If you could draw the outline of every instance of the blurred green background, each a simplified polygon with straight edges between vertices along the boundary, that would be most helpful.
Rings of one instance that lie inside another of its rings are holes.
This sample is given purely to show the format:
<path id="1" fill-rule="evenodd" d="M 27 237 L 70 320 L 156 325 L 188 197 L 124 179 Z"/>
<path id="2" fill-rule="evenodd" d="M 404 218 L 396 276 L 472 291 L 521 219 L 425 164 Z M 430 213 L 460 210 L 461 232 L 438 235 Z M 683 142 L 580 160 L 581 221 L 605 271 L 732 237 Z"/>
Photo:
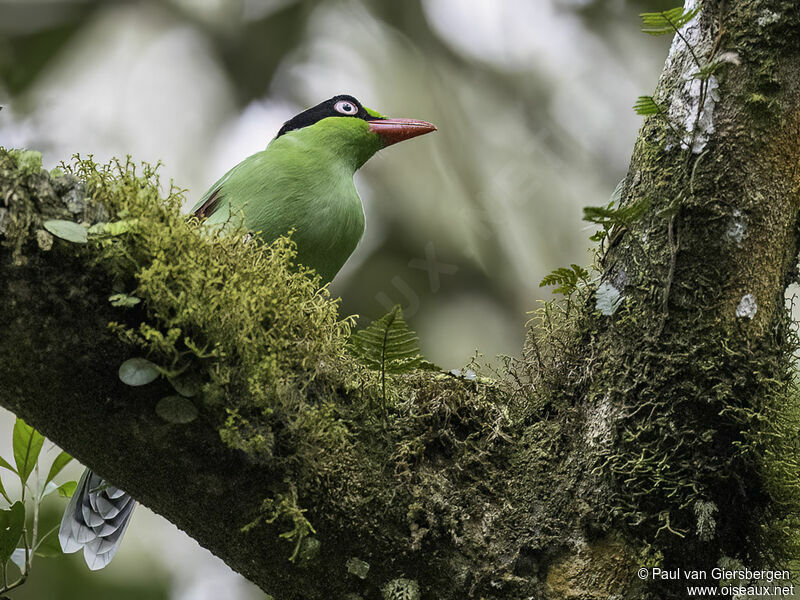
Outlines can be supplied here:
<path id="1" fill-rule="evenodd" d="M 426 119 L 438 125 L 439 132 L 378 153 L 356 177 L 367 215 L 367 231 L 361 244 L 331 287 L 342 299 L 342 313 L 362 315 L 362 325 L 399 302 L 429 358 L 447 368 L 461 367 L 478 350 L 488 358 L 521 351 L 527 314 L 551 293 L 537 285 L 556 266 L 587 262 L 588 234 L 580 216 L 582 206 L 603 204 L 625 172 L 640 121 L 630 108 L 637 96 L 653 92 L 670 40 L 640 34 L 637 13 L 673 7 L 679 1 L 587 0 L 300 0 L 0 1 L 0 145 L 41 150 L 48 168 L 78 152 L 102 160 L 129 154 L 136 160 L 163 163 L 162 176 L 186 189 L 189 206 L 228 168 L 265 146 L 284 121 L 306 107 L 339 93 L 348 93 L 386 115 Z M 90 575 L 78 556 L 37 561 L 32 579 L 14 599 L 250 599 L 264 596 L 167 522 L 140 508 L 110 569 Z M 0 421 L 0 455 L 10 453 L 11 416 L 4 412 Z"/>

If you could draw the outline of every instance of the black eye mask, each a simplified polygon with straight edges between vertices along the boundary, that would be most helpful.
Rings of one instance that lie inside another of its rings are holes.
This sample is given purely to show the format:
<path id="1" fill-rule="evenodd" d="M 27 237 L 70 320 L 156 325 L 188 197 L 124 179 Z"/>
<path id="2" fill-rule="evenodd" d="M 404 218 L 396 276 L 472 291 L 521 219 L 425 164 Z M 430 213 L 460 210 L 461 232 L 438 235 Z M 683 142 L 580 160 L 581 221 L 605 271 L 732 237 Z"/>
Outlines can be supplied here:
<path id="1" fill-rule="evenodd" d="M 312 125 L 325 118 L 330 117 L 346 117 L 359 118 L 366 121 L 381 120 L 384 118 L 370 115 L 357 99 L 348 95 L 337 95 L 323 102 L 300 113 L 291 119 L 285 122 L 277 134 L 276 138 L 290 131 L 295 130 Z M 342 101 L 348 102 L 357 108 L 357 112 L 353 114 L 347 114 L 340 112 L 335 109 L 335 105 Z"/>

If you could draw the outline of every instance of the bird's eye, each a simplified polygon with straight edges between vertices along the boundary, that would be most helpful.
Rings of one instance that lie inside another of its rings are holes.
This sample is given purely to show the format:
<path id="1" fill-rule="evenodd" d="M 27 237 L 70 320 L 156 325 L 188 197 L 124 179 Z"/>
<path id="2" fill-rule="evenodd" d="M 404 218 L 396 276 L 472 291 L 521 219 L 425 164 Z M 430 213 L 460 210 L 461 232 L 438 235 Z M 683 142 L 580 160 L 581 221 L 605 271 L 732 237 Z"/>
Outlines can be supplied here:
<path id="1" fill-rule="evenodd" d="M 352 102 L 344 100 L 340 100 L 334 105 L 334 109 L 338 112 L 342 114 L 349 115 L 353 115 L 357 114 L 358 110 L 356 106 Z"/>

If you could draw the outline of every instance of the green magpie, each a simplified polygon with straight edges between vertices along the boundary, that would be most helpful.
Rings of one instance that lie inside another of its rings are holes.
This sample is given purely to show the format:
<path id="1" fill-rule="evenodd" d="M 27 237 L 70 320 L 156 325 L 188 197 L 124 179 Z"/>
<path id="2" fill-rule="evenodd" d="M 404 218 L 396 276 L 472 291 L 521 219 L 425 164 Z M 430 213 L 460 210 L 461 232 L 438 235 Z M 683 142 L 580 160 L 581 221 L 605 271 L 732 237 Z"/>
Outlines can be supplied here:
<path id="1" fill-rule="evenodd" d="M 297 262 L 320 274 L 323 284 L 331 281 L 355 249 L 364 231 L 365 221 L 362 203 L 353 181 L 354 173 L 377 151 L 395 143 L 434 131 L 434 125 L 421 120 L 388 118 L 366 107 L 351 95 L 338 95 L 300 113 L 285 123 L 266 149 L 243 160 L 213 184 L 191 211 L 192 215 L 210 226 L 224 227 L 231 223 L 243 226 L 268 243 L 290 232 L 297 247 Z M 136 503 L 131 496 L 87 469 L 82 476 L 63 516 L 59 532 L 60 545 L 66 554 L 83 549 L 86 564 L 93 570 L 104 568 L 115 555 Z"/>
<path id="2" fill-rule="evenodd" d="M 431 132 L 436 128 L 428 122 L 409 119 L 390 119 L 362 105 L 353 96 L 339 95 L 303 112 L 286 122 L 266 149 L 245 159 L 220 178 L 191 210 L 193 214 L 207 223 L 221 225 L 237 220 L 269 242 L 293 229 L 292 238 L 297 246 L 297 262 L 316 271 L 324 282 L 331 281 L 354 250 L 364 231 L 365 222 L 362 204 L 353 181 L 353 174 L 380 149 L 400 141 Z"/>

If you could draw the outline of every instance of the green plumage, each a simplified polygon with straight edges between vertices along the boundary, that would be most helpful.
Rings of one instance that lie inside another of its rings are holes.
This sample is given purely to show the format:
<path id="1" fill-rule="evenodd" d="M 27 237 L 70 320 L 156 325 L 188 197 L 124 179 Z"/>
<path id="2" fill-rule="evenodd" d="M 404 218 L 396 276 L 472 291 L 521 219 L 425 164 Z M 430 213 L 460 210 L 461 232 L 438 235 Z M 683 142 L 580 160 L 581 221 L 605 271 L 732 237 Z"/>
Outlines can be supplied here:
<path id="1" fill-rule="evenodd" d="M 286 132 L 273 140 L 266 149 L 249 157 L 234 167 L 211 187 L 193 209 L 193 213 L 200 211 L 210 225 L 241 224 L 269 243 L 293 229 L 292 237 L 298 248 L 297 262 L 314 269 L 326 283 L 333 278 L 354 250 L 363 233 L 365 224 L 362 204 L 353 181 L 353 175 L 383 144 L 379 135 L 371 131 L 369 122 L 361 118 L 332 116 L 303 127 Z M 381 117 L 376 112 L 368 111 L 373 117 Z"/>

